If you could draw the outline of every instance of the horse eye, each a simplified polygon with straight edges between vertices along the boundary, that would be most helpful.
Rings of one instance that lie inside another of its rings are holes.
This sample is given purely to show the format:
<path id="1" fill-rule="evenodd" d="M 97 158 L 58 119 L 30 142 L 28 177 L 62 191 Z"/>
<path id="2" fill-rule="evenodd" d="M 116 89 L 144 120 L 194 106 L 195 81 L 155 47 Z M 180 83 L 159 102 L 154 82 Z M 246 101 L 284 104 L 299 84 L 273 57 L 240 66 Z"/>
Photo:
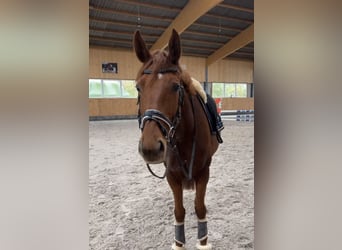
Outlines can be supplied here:
<path id="1" fill-rule="evenodd" d="M 137 85 L 136 84 L 136 89 L 139 93 L 141 91 L 140 87 Z"/>
<path id="2" fill-rule="evenodd" d="M 173 87 L 174 92 L 175 91 L 178 91 L 180 87 L 180 84 L 176 83 L 178 84 L 174 84 Z"/>

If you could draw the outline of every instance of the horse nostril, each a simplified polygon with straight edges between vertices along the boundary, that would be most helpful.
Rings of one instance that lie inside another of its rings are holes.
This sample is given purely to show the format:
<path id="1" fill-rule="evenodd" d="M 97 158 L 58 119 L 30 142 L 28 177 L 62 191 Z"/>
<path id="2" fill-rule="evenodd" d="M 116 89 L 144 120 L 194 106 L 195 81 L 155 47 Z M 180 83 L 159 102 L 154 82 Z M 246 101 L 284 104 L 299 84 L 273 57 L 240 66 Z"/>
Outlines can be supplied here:
<path id="1" fill-rule="evenodd" d="M 162 153 L 164 150 L 164 143 L 163 145 L 162 141 L 159 141 L 160 146 L 159 149 Z"/>

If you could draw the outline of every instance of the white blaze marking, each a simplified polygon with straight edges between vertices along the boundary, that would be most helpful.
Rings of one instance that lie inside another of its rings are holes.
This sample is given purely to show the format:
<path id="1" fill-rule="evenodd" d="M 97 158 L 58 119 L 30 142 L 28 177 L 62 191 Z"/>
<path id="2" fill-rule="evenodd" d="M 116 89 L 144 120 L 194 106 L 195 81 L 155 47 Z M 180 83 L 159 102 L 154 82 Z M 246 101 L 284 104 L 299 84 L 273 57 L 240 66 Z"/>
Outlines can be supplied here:
<path id="1" fill-rule="evenodd" d="M 158 79 L 161 79 L 163 75 L 160 73 L 158 73 Z"/>

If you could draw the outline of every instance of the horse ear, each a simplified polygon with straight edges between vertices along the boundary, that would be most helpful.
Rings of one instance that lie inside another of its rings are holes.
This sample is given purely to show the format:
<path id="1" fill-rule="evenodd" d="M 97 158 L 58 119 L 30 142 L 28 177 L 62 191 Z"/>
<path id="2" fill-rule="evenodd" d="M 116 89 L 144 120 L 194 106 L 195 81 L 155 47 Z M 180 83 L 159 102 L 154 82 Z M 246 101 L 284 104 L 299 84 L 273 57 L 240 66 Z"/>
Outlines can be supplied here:
<path id="1" fill-rule="evenodd" d="M 151 55 L 148 49 L 147 48 L 145 43 L 141 35 L 139 30 L 137 30 L 134 35 L 134 38 L 133 43 L 135 52 L 137 57 L 142 63 L 146 63 L 151 57 Z"/>
<path id="2" fill-rule="evenodd" d="M 181 55 L 181 46 L 180 39 L 179 35 L 175 29 L 173 29 L 172 32 L 171 38 L 170 38 L 168 46 L 169 48 L 169 53 L 168 58 L 171 63 L 177 65 L 180 57 Z"/>

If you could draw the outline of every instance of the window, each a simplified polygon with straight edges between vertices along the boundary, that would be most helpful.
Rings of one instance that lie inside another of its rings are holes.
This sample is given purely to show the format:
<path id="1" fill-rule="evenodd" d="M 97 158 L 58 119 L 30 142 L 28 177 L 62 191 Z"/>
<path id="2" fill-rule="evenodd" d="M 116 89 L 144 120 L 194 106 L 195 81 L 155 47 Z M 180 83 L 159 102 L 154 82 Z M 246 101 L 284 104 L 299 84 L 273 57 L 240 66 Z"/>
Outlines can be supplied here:
<path id="1" fill-rule="evenodd" d="M 122 96 L 125 97 L 136 98 L 138 95 L 138 93 L 135 86 L 135 81 L 131 80 L 123 80 L 122 82 L 121 80 L 122 86 Z"/>
<path id="2" fill-rule="evenodd" d="M 225 84 L 225 95 L 223 96 L 228 97 L 235 97 L 236 95 L 236 85 L 234 84 Z"/>
<path id="3" fill-rule="evenodd" d="M 114 80 L 103 80 L 103 96 L 106 97 L 119 97 L 121 96 L 121 92 L 120 81 Z"/>
<path id="4" fill-rule="evenodd" d="M 102 85 L 101 80 L 91 79 L 89 81 L 89 97 L 101 97 L 103 95 L 102 90 Z"/>
<path id="5" fill-rule="evenodd" d="M 236 89 L 236 97 L 247 97 L 247 84 L 237 84 L 235 85 Z"/>
<path id="6" fill-rule="evenodd" d="M 247 97 L 247 84 L 245 83 L 213 83 L 212 86 L 212 95 L 214 98 L 225 97 Z"/>
<path id="7" fill-rule="evenodd" d="M 119 80 L 97 79 L 89 79 L 89 98 L 136 98 L 138 95 L 137 91 L 135 87 L 135 81 L 133 80 Z"/>
<path id="8" fill-rule="evenodd" d="M 213 83 L 212 88 L 212 95 L 214 98 L 219 97 L 224 97 L 224 83 Z"/>

